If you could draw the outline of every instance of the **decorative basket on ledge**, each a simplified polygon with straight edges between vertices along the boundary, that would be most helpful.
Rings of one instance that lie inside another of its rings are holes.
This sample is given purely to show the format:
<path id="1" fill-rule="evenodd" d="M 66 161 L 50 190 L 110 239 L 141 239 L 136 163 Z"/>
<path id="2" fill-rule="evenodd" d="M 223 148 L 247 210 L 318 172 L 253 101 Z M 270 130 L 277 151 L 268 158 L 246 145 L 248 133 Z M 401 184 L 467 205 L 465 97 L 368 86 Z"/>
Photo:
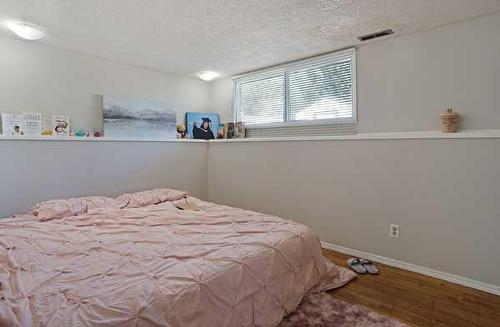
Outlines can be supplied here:
<path id="1" fill-rule="evenodd" d="M 446 113 L 444 113 L 440 114 L 441 124 L 441 128 L 442 132 L 447 133 L 456 133 L 458 130 L 460 126 L 461 121 L 461 117 L 459 113 L 455 112 L 454 113 L 452 108 L 449 108 Z"/>

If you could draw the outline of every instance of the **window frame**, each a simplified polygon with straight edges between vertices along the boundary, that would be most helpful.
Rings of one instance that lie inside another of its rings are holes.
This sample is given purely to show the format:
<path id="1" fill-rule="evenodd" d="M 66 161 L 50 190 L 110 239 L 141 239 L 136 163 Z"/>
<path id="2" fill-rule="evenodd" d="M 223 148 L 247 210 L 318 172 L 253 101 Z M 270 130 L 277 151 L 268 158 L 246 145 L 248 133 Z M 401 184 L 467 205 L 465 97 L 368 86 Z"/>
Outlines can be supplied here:
<path id="1" fill-rule="evenodd" d="M 239 102 L 240 94 L 239 90 L 241 83 L 256 81 L 270 77 L 284 75 L 285 81 L 285 108 L 283 114 L 285 121 L 274 123 L 261 123 L 255 124 L 245 123 L 245 128 L 270 128 L 300 126 L 323 125 L 330 125 L 353 124 L 357 124 L 357 102 L 356 63 L 356 48 L 350 48 L 348 49 L 334 52 L 281 65 L 271 67 L 240 75 L 233 77 L 233 116 L 235 122 L 240 121 L 240 113 Z M 301 70 L 315 68 L 344 61 L 346 56 L 351 56 L 352 98 L 352 118 L 336 118 L 309 120 L 288 120 L 290 115 L 289 84 L 288 77 L 290 73 Z"/>

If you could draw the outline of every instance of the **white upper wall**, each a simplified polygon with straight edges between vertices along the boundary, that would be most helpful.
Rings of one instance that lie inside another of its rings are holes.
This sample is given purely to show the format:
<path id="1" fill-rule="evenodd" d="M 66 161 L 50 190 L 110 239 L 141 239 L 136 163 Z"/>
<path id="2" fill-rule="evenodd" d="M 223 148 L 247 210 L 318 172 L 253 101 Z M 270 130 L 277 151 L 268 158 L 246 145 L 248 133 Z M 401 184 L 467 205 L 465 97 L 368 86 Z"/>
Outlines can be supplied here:
<path id="1" fill-rule="evenodd" d="M 358 47 L 357 59 L 358 132 L 439 130 L 439 114 L 451 106 L 464 115 L 463 129 L 489 129 L 500 128 L 500 93 L 498 89 L 500 82 L 500 39 L 497 34 L 500 29 L 500 12 L 456 24 L 385 40 L 375 41 Z M 212 89 L 213 108 L 221 113 L 223 121 L 231 120 L 233 116 L 231 101 L 232 93 L 231 78 L 213 82 Z"/>
<path id="2" fill-rule="evenodd" d="M 100 95 L 106 95 L 153 99 L 175 104 L 179 107 L 178 122 L 184 122 L 184 111 L 207 111 L 211 108 L 210 97 L 210 84 L 196 79 L 176 76 L 84 55 L 58 48 L 7 38 L 0 38 L 0 112 L 20 112 L 27 111 L 51 114 L 69 114 L 74 127 L 83 128 L 102 128 L 102 119 Z"/>

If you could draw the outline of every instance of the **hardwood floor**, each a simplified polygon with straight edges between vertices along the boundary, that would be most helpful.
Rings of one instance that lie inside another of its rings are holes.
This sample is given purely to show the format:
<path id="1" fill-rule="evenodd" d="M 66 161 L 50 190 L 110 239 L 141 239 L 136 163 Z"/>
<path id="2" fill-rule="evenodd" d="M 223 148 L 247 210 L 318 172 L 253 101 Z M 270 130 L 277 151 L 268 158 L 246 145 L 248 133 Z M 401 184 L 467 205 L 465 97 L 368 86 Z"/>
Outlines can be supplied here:
<path id="1" fill-rule="evenodd" d="M 381 264 L 377 264 L 379 275 L 360 275 L 347 285 L 330 293 L 334 296 L 350 303 L 362 305 L 380 313 L 397 319 L 406 323 L 411 326 L 436 327 L 450 326 L 455 327 L 474 327 L 478 326 L 495 327 L 500 327 L 500 296 L 494 295 L 409 271 Z M 349 256 L 323 248 L 324 255 L 339 266 L 346 267 L 346 261 Z"/>

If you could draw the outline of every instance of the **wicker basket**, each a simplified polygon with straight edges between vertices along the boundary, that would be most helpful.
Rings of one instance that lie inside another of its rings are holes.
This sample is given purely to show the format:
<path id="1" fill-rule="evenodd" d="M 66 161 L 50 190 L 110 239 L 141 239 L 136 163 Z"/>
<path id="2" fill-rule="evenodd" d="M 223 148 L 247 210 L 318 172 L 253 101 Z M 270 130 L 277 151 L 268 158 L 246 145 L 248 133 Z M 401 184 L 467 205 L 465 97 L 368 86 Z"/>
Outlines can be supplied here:
<path id="1" fill-rule="evenodd" d="M 441 124 L 441 128 L 442 132 L 447 133 L 456 133 L 458 130 L 460 126 L 461 121 L 461 117 L 459 113 L 455 112 L 454 113 L 452 108 L 449 108 L 446 113 L 444 113 L 440 114 Z"/>

